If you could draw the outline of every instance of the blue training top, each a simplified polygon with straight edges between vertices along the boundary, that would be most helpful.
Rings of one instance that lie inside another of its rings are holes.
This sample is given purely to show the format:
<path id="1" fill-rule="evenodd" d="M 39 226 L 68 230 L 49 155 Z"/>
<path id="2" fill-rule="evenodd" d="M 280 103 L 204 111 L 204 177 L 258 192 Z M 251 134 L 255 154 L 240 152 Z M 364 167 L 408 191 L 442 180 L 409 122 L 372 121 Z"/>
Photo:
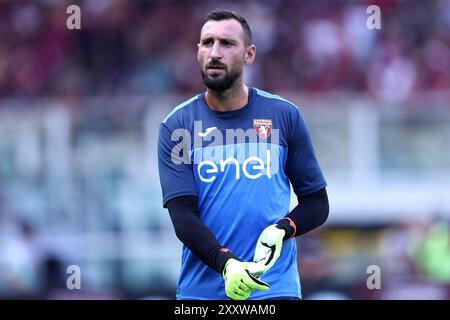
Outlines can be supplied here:
<path id="1" fill-rule="evenodd" d="M 252 261 L 257 239 L 265 228 L 288 214 L 290 202 L 290 181 L 295 193 L 301 197 L 315 192 L 325 187 L 326 183 L 316 158 L 308 130 L 300 110 L 292 103 L 280 97 L 252 87 L 249 103 L 238 110 L 227 112 L 214 111 L 205 103 L 205 94 L 199 94 L 176 107 L 160 124 L 158 149 L 160 182 L 162 187 L 164 207 L 169 199 L 185 195 L 196 195 L 199 199 L 200 219 L 215 235 L 220 244 L 228 248 L 243 261 Z M 184 245 L 180 276 L 178 282 L 177 299 L 209 299 L 220 300 L 227 299 L 222 276 L 205 264 Z M 299 274 L 297 268 L 297 252 L 295 238 L 284 241 L 280 257 L 271 269 L 260 277 L 270 285 L 269 291 L 254 291 L 248 299 L 262 299 L 285 296 L 301 297 Z"/>

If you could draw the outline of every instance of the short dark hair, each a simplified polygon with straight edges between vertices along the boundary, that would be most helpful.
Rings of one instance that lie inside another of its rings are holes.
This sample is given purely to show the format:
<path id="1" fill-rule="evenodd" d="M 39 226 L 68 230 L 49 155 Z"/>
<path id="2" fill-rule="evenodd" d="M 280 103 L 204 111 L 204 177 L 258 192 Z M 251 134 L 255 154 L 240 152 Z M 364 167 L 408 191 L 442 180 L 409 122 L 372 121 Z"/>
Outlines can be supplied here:
<path id="1" fill-rule="evenodd" d="M 252 44 L 252 33 L 250 27 L 245 18 L 233 11 L 219 9 L 215 9 L 207 14 L 205 22 L 213 20 L 214 21 L 219 21 L 223 20 L 234 19 L 238 21 L 243 29 L 244 33 L 244 43 L 247 47 L 248 46 Z"/>

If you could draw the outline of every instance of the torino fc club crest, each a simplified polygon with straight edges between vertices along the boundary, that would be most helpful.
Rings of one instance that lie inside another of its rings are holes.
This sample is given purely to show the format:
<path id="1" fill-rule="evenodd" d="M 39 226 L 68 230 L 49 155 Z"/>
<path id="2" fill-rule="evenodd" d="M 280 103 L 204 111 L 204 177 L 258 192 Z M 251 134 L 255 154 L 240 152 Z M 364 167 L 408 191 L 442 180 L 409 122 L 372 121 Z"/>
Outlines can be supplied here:
<path id="1" fill-rule="evenodd" d="M 255 128 L 256 132 L 261 139 L 265 140 L 270 135 L 272 128 L 272 120 L 270 119 L 253 119 L 253 127 Z"/>

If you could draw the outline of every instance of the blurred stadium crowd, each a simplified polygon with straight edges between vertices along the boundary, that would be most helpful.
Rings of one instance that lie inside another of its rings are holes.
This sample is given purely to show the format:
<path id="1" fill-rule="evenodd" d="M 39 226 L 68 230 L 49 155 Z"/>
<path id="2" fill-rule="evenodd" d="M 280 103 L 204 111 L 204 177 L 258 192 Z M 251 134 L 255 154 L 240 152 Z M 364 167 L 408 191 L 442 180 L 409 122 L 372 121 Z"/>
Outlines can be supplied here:
<path id="1" fill-rule="evenodd" d="M 159 122 L 176 104 L 204 89 L 196 59 L 196 48 L 203 19 L 210 9 L 233 8 L 248 19 L 257 49 L 257 58 L 246 74 L 248 84 L 289 97 L 303 106 L 330 187 L 331 215 L 325 226 L 299 239 L 299 264 L 305 298 L 347 299 L 450 298 L 450 204 L 448 196 L 450 169 L 450 0 L 369 1 L 297 0 L 232 1 L 204 0 L 88 0 L 70 1 L 48 0 L 2 0 L 0 9 L 0 298 L 173 298 L 180 257 L 180 244 L 176 238 L 166 211 L 162 209 L 156 164 L 156 136 Z M 82 272 L 82 292 L 68 291 L 66 267 L 72 264 L 80 265 Z M 382 268 L 382 290 L 368 291 L 366 267 L 375 264 Z M 366 28 L 367 7 L 373 3 L 381 8 L 381 31 Z M 68 30 L 66 7 L 73 3 L 81 8 L 81 30 Z"/>
<path id="2" fill-rule="evenodd" d="M 171 93 L 190 94 L 202 88 L 194 52 L 199 38 L 199 29 L 207 10 L 219 7 L 232 7 L 242 13 L 253 27 L 254 41 L 257 46 L 257 58 L 248 75 L 250 82 L 255 86 L 278 92 L 295 91 L 323 92 L 335 90 L 366 92 L 379 99 L 397 102 L 410 98 L 419 90 L 444 90 L 450 86 L 450 13 L 448 0 L 418 1 L 296 1 L 276 0 L 254 1 L 176 1 L 140 0 L 132 1 L 110 0 L 101 1 L 87 0 L 79 1 L 0 1 L 0 97 L 72 96 L 126 94 Z M 81 9 L 81 30 L 69 32 L 66 27 L 66 7 L 77 2 Z M 380 5 L 382 16 L 382 30 L 370 30 L 366 27 L 366 7 L 371 4 Z"/>

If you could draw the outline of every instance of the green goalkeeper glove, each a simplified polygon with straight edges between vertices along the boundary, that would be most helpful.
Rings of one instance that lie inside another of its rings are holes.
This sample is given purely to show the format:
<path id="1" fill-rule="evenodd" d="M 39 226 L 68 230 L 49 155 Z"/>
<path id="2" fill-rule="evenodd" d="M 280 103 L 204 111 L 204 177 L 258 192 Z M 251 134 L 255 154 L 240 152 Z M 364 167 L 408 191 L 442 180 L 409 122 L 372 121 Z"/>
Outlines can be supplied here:
<path id="1" fill-rule="evenodd" d="M 289 218 L 283 218 L 275 224 L 271 225 L 264 229 L 258 238 L 253 260 L 255 263 L 250 270 L 253 275 L 258 276 L 264 273 L 271 268 L 280 256 L 283 242 L 287 238 L 294 236 L 296 232 L 296 228 L 294 222 Z"/>
<path id="2" fill-rule="evenodd" d="M 253 267 L 254 263 L 250 262 L 242 262 L 235 259 L 231 257 L 226 263 L 223 273 L 223 277 L 225 281 L 225 290 L 228 297 L 234 300 L 243 300 L 247 299 L 251 292 L 255 290 L 261 290 L 265 291 L 269 289 L 269 285 L 253 276 L 249 271 Z"/>

